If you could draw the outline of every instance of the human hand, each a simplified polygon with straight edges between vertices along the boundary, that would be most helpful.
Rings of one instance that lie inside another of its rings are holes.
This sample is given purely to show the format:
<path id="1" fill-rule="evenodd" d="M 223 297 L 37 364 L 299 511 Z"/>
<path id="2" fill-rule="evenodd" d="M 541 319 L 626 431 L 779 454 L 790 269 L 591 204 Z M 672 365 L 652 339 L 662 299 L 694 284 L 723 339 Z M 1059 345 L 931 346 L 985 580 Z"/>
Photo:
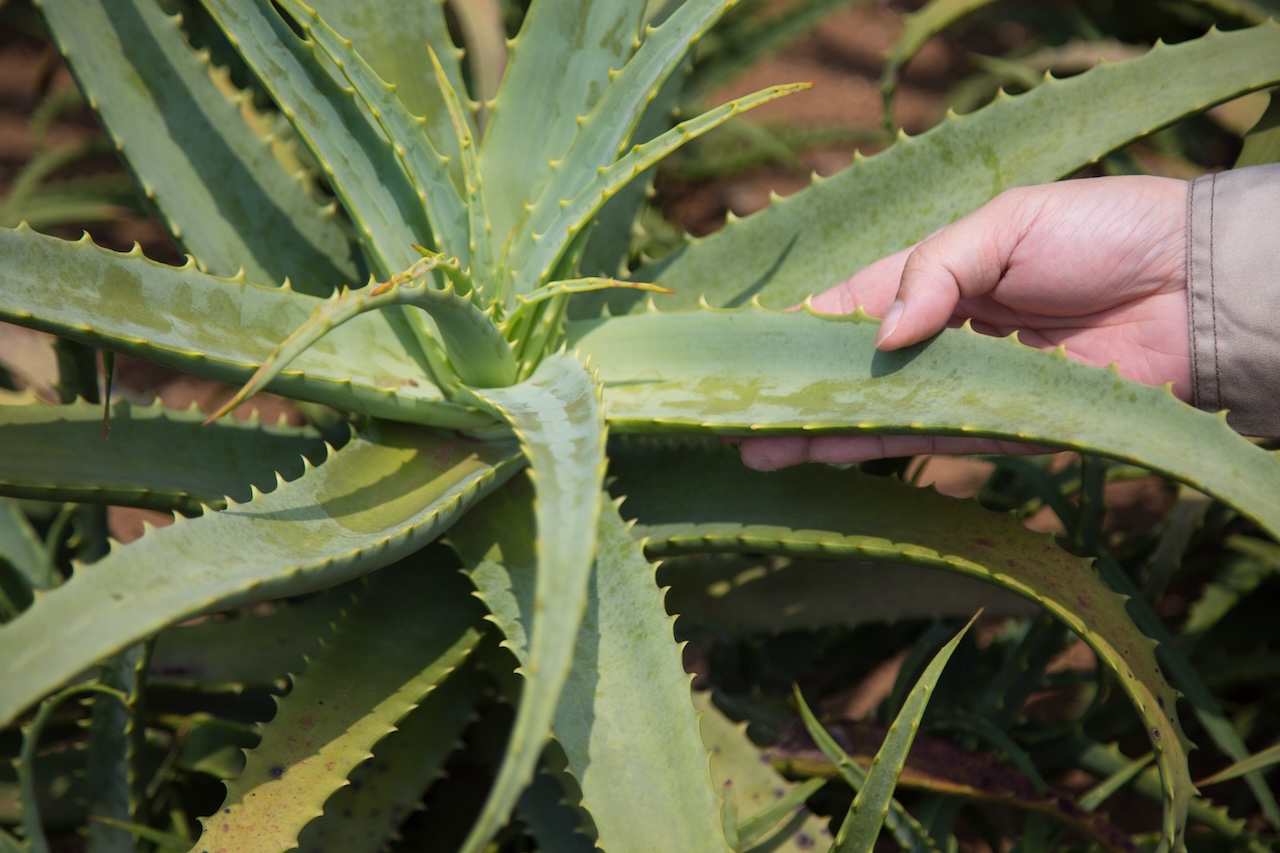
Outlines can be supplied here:
<path id="1" fill-rule="evenodd" d="M 1046 350 L 1062 346 L 1069 357 L 1095 366 L 1116 362 L 1121 375 L 1150 385 L 1172 382 L 1174 395 L 1189 402 L 1193 391 L 1186 297 L 1187 183 L 1181 180 L 1136 176 L 1087 179 L 1010 190 L 914 246 L 870 265 L 845 282 L 811 299 L 815 310 L 847 314 L 861 305 L 869 315 L 883 317 L 876 346 L 889 351 L 923 341 L 944 328 L 970 320 L 974 329 L 993 336 L 1018 332 L 1021 342 Z M 1033 453 L 1040 449 L 996 440 L 912 435 L 825 435 L 746 438 L 739 443 L 744 463 L 759 470 L 772 470 L 808 461 L 844 463 L 924 453 Z"/>

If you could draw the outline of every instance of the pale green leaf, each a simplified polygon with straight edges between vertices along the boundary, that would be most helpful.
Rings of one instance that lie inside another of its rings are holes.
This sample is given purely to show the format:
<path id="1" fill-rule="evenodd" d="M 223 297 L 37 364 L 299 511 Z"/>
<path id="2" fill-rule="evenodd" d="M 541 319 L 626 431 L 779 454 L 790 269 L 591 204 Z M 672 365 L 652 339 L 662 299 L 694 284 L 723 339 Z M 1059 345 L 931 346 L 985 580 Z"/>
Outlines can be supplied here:
<path id="1" fill-rule="evenodd" d="M 155 203 L 178 242 L 197 257 L 202 267 L 220 275 L 233 275 L 242 268 L 250 278 L 275 284 L 291 276 L 299 290 L 324 295 L 340 284 L 355 283 L 358 275 L 349 240 L 331 213 L 312 202 L 294 176 L 288 175 L 272 155 L 269 146 L 241 118 L 239 105 L 227 97 L 213 80 L 207 55 L 196 53 L 186 44 L 179 17 L 167 17 L 153 0 L 46 2 L 39 4 L 52 33 L 107 130 L 128 161 L 144 192 Z"/>
<path id="2" fill-rule="evenodd" d="M 743 305 L 756 293 L 764 293 L 770 305 L 786 306 L 832 286 L 873 261 L 916 242 L 1010 187 L 1051 181 L 1070 174 L 1112 150 L 1183 117 L 1239 95 L 1280 83 L 1280 24 L 1267 23 L 1251 29 L 1210 34 L 1178 45 L 1161 45 L 1139 59 L 1101 66 L 1065 80 L 1049 80 L 1024 95 L 1005 97 L 969 116 L 953 117 L 917 138 L 902 138 L 886 152 L 860 160 L 831 179 L 818 179 L 806 190 L 775 202 L 759 214 L 735 222 L 708 238 L 693 241 L 677 258 L 636 275 L 678 291 L 666 304 L 693 307 L 701 295 L 717 307 Z M 609 295 L 614 314 L 627 310 L 637 300 L 625 294 Z"/>
<path id="3" fill-rule="evenodd" d="M 0 288 L 0 320 L 46 331 L 83 343 L 118 351 L 208 378 L 242 384 L 276 345 L 299 327 L 326 301 L 284 288 L 259 286 L 239 277 L 230 280 L 201 272 L 192 265 L 177 268 L 148 260 L 137 250 L 123 254 L 95 247 L 87 238 L 73 243 L 19 229 L 0 229 L 0 253 L 5 259 Z M 300 356 L 270 390 L 343 409 L 399 420 L 462 428 L 492 423 L 492 419 L 447 402 L 414 354 L 416 344 L 378 320 L 383 311 L 352 321 Z"/>
<path id="4" fill-rule="evenodd" d="M 380 78 L 363 56 L 354 50 L 351 42 L 334 31 L 317 12 L 298 0 L 282 0 L 281 4 L 294 18 L 307 37 L 313 40 L 343 74 L 368 113 L 372 115 L 385 135 L 430 220 L 433 241 L 437 250 L 458 257 L 465 269 L 470 263 L 470 228 L 467 217 L 467 208 L 452 182 L 448 167 L 449 161 L 435 146 L 425 130 L 426 119 L 413 115 L 398 98 L 396 85 Z M 418 243 L 427 243 L 427 235 L 419 235 Z M 442 73 L 443 87 L 449 86 Z"/>
<path id="5" fill-rule="evenodd" d="M 58 407 L 41 403 L 0 407 L 0 427 L 8 439 L 0 445 L 0 493 L 22 498 L 103 503 L 199 513 L 202 505 L 223 508 L 226 496 L 242 502 L 251 499 L 251 487 L 269 488 L 278 474 L 293 480 L 303 472 L 304 456 L 315 464 L 325 459 L 325 445 L 314 428 L 228 419 L 203 428 L 204 415 L 197 409 L 176 412 L 158 404 L 141 407 L 121 400 L 112 404 L 109 436 L 104 436 L 102 405 L 80 401 Z"/>
<path id="6" fill-rule="evenodd" d="M 563 352 L 543 359 L 529 380 L 515 386 L 470 391 L 477 404 L 488 408 L 511 426 L 519 440 L 537 490 L 534 552 L 536 569 L 536 586 L 532 610 L 525 615 L 528 634 L 527 657 L 521 668 L 526 680 L 506 754 L 490 796 L 463 849 L 470 851 L 481 850 L 507 819 L 522 789 L 532 780 L 540 751 L 549 734 L 559 696 L 570 674 L 578 628 L 588 602 L 588 588 L 596 547 L 596 524 L 600 511 L 604 466 L 604 421 L 597 383 L 581 362 Z M 485 556 L 483 551 L 463 560 L 474 567 Z"/>
<path id="7" fill-rule="evenodd" d="M 490 113 L 480 152 L 486 197 L 495 238 L 501 246 L 510 233 L 521 234 L 526 206 L 538 199 L 552 174 L 551 163 L 562 160 L 579 130 L 578 117 L 588 114 L 611 85 L 611 70 L 622 67 L 636 49 L 644 4 L 577 0 L 533 3 L 517 37 L 512 41 L 507 67 Z M 586 164 L 570 163 L 568 169 L 584 168 Z"/>
<path id="8" fill-rule="evenodd" d="M 343 87 L 318 58 L 318 50 L 312 41 L 299 38 L 268 0 L 244 3 L 231 0 L 206 0 L 205 6 L 315 156 L 357 227 L 375 275 L 382 280 L 410 266 L 417 257 L 412 246 L 430 232 L 430 222 L 388 139 L 371 115 L 361 109 L 355 95 Z"/>
<path id="9" fill-rule="evenodd" d="M 649 313 L 573 325 L 570 340 L 590 353 L 605 385 L 610 426 L 615 432 L 707 431 L 741 435 L 772 433 L 922 433 L 997 438 L 1095 453 L 1159 471 L 1227 502 L 1274 533 L 1280 535 L 1280 505 L 1272 498 L 1280 475 L 1280 457 L 1256 447 L 1228 427 L 1224 417 L 1197 410 L 1175 399 L 1167 389 L 1141 385 L 1121 378 L 1114 370 L 1080 364 L 1057 352 L 1045 352 L 964 329 L 948 330 L 924 343 L 893 352 L 880 352 L 873 345 L 878 324 L 862 315 L 820 315 L 807 311 L 778 313 L 753 308 L 736 311 Z"/>
<path id="10" fill-rule="evenodd" d="M 385 566 L 435 539 L 469 506 L 516 471 L 519 458 L 510 444 L 482 444 L 452 435 L 387 424 L 371 426 L 322 465 L 252 501 L 153 531 L 128 546 L 118 546 L 89 570 L 76 572 L 65 585 L 38 597 L 30 609 L 0 629 L 0 677 L 7 686 L 0 698 L 0 720 L 7 722 L 32 703 L 97 660 L 186 617 L 216 609 L 321 589 Z"/>
<path id="11" fill-rule="evenodd" d="M 555 712 L 553 732 L 568 758 L 568 768 L 582 788 L 582 805 L 591 813 L 603 849 L 726 850 L 717 815 L 719 806 L 709 777 L 707 751 L 700 740 L 679 651 L 652 572 L 614 508 L 606 506 L 600 517 L 600 547 L 583 618 L 576 634 L 574 661 Z M 483 503 L 451 532 L 450 538 L 473 569 L 473 580 L 525 672 L 539 664 L 525 635 L 526 625 L 538 610 L 534 590 L 532 535 L 534 527 L 533 501 L 526 481 L 518 479 Z"/>

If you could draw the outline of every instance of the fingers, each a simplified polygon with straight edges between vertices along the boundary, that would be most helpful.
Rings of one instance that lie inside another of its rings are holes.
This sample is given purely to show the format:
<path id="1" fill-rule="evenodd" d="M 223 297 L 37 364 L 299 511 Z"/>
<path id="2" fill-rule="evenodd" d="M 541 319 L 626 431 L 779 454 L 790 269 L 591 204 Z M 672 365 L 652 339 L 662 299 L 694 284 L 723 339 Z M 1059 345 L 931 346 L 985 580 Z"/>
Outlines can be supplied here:
<path id="1" fill-rule="evenodd" d="M 872 317 L 883 317 L 892 304 L 903 274 L 903 268 L 914 246 L 872 263 L 844 282 L 811 298 L 811 305 L 815 310 L 826 313 L 841 314 L 851 313 L 860 306 Z"/>
<path id="2" fill-rule="evenodd" d="M 744 438 L 740 444 L 741 459 L 748 467 L 761 471 L 773 471 L 807 462 L 819 462 L 831 464 L 852 464 L 876 459 L 927 454 L 998 454 L 1021 455 L 1053 452 L 1052 448 L 993 439 L 919 435 L 827 435 L 813 437 L 791 436 Z"/>
<path id="3" fill-rule="evenodd" d="M 1027 193 L 1015 190 L 1004 193 L 983 207 L 929 237 L 914 248 L 906 259 L 894 302 L 886 311 L 877 339 L 877 347 L 883 350 L 893 350 L 924 340 L 945 328 L 955 313 L 959 300 L 989 293 L 999 284 L 1025 230 L 1025 224 L 1035 213 Z"/>

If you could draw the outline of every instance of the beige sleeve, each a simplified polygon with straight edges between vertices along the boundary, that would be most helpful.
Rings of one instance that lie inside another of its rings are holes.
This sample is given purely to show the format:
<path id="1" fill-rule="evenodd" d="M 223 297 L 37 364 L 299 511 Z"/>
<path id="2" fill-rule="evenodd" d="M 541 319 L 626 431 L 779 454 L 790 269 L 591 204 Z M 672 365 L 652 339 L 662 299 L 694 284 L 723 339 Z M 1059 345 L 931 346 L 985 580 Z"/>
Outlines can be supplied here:
<path id="1" fill-rule="evenodd" d="M 1280 436 L 1280 163 L 1202 176 L 1191 183 L 1188 196 L 1188 302 L 1195 406 L 1209 411 L 1228 410 L 1228 422 L 1242 434 L 1271 437 Z"/>

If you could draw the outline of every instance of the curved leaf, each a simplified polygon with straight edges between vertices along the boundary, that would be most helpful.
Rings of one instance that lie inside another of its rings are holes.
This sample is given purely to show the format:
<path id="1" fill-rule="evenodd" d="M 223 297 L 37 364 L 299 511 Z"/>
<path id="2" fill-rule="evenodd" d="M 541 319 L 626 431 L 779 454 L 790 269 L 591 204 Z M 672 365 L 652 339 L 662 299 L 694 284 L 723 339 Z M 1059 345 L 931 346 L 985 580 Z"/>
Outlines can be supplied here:
<path id="1" fill-rule="evenodd" d="M 313 428 L 226 420 L 202 429 L 203 414 L 194 408 L 183 412 L 166 409 L 163 405 L 136 406 L 124 401 L 112 403 L 110 439 L 103 440 L 102 405 L 82 402 L 59 406 L 34 403 L 23 406 L 0 406 L 0 423 L 7 440 L 0 444 L 0 495 L 45 500 L 92 502 L 199 513 L 203 505 L 222 509 L 226 497 L 245 502 L 252 497 L 251 487 L 270 488 L 278 474 L 292 480 L 302 474 L 304 456 L 313 464 L 325 459 L 325 444 Z"/>
<path id="2" fill-rule="evenodd" d="M 862 315 L 820 315 L 809 311 L 778 313 L 752 308 L 739 311 L 650 313 L 572 325 L 571 340 L 592 355 L 605 385 L 610 428 L 618 432 L 711 431 L 741 435 L 760 433 L 923 433 L 992 437 L 1090 452 L 1130 462 L 1166 474 L 1229 503 L 1280 536 L 1280 505 L 1273 498 L 1280 479 L 1280 456 L 1260 450 L 1229 428 L 1225 419 L 1182 404 L 1167 390 L 1126 381 L 1113 370 L 1082 365 L 1057 352 L 1044 352 L 966 329 L 947 330 L 927 342 L 891 353 L 874 349 L 875 322 Z"/>
<path id="3" fill-rule="evenodd" d="M 97 247 L 86 238 L 73 243 L 21 229 L 0 229 L 0 253 L 5 259 L 0 290 L 0 319 L 132 355 L 208 378 L 242 384 L 267 355 L 326 301 L 284 288 L 257 285 L 240 276 L 229 280 L 201 272 L 191 264 L 179 269 L 146 259 L 138 249 L 122 254 Z M 447 402 L 413 354 L 417 345 L 393 333 L 373 314 L 344 325 L 321 344 L 310 348 L 272 386 L 273 391 L 351 411 L 447 427 L 481 427 L 493 419 Z"/>
<path id="4" fill-rule="evenodd" d="M 372 755 L 374 745 L 395 731 L 401 718 L 410 713 L 456 669 L 481 639 L 477 627 L 482 615 L 465 578 L 450 566 L 425 566 L 415 558 L 371 577 L 366 588 L 358 592 L 324 648 L 312 659 L 287 696 L 279 700 L 277 714 L 262 726 L 262 742 L 248 753 L 244 771 L 227 785 L 227 798 L 215 814 L 203 820 L 204 830 L 192 853 L 209 849 L 289 849 L 296 846 L 302 828 L 321 815 L 331 794 L 347 784 L 350 773 Z"/>
<path id="5" fill-rule="evenodd" d="M 113 548 L 107 556 L 50 593 L 38 595 L 32 607 L 0 630 L 0 677 L 7 686 L 0 698 L 0 721 L 7 722 L 32 703 L 97 660 L 186 617 L 219 608 L 317 590 L 380 568 L 423 546 L 444 531 L 461 512 L 516 471 L 519 456 L 510 444 L 482 444 L 453 436 L 393 425 L 376 425 L 335 453 L 325 464 L 246 503 L 153 531 L 131 545 Z"/>
<path id="6" fill-rule="evenodd" d="M 624 511 L 640 518 L 635 534 L 646 538 L 650 555 L 715 551 L 738 551 L 849 558 L 934 567 L 985 579 L 1038 603 L 1084 639 L 1112 669 L 1149 730 L 1165 789 L 1165 843 L 1180 847 L 1192 786 L 1186 762 L 1187 744 L 1175 717 L 1177 695 L 1165 680 L 1156 657 L 1155 642 L 1135 626 L 1122 597 L 1111 590 L 1086 561 L 1059 549 L 1051 536 L 1028 531 L 1013 516 L 992 513 L 971 502 L 953 499 L 886 479 L 826 467 L 806 466 L 767 474 L 750 471 L 728 453 L 711 454 L 686 449 L 670 451 L 662 469 L 682 471 L 682 477 L 664 490 L 644 489 L 645 478 L 630 478 L 615 465 L 620 490 L 631 492 Z"/>
<path id="7" fill-rule="evenodd" d="M 212 273 L 231 276 L 241 269 L 252 279 L 276 283 L 292 276 L 299 290 L 322 295 L 358 279 L 350 242 L 331 212 L 311 202 L 302 186 L 275 161 L 267 144 L 241 118 L 238 105 L 221 92 L 211 76 L 207 55 L 195 54 L 185 41 L 180 18 L 166 16 L 153 0 L 130 0 L 108 3 L 97 0 L 73 4 L 46 0 L 38 5 L 83 90 L 148 197 L 157 205 L 171 232 Z"/>
<path id="8" fill-rule="evenodd" d="M 636 277 L 657 281 L 680 294 L 663 304 L 691 308 L 703 294 L 714 306 L 743 305 L 756 293 L 766 293 L 770 305 L 785 306 L 831 286 L 875 260 L 918 241 L 1010 187 L 1051 181 L 1066 176 L 1114 149 L 1179 119 L 1236 96 L 1280 83 L 1280 24 L 1269 22 L 1247 30 L 1211 33 L 1199 39 L 1174 45 L 1160 45 L 1142 57 L 1124 63 L 1106 64 L 1065 80 L 1049 80 L 1024 95 L 1002 98 L 972 115 L 954 117 L 916 138 L 902 138 L 886 152 L 858 161 L 831 179 L 816 178 L 808 189 L 772 203 L 761 213 L 733 222 L 710 237 L 692 241 L 678 257 L 638 273 Z M 635 305 L 634 295 L 610 293 L 609 304 L 616 315 Z M 749 278 L 725 274 L 725 270 L 748 271 Z"/>
<path id="9" fill-rule="evenodd" d="M 532 543 L 536 577 L 533 607 L 522 630 L 528 630 L 527 657 L 520 667 L 526 679 L 515 721 L 498 777 L 482 812 L 462 849 L 478 852 L 504 824 L 523 788 L 532 780 L 539 754 L 551 730 L 552 719 L 574 659 L 574 641 L 588 601 L 588 587 L 596 551 L 596 526 L 600 511 L 604 469 L 604 421 L 597 382 L 581 362 L 563 352 L 544 359 L 527 382 L 505 388 L 471 389 L 474 400 L 508 422 L 519 439 L 538 493 L 534 506 L 536 539 Z M 501 554 L 488 556 L 488 547 L 476 547 L 463 560 L 473 566 L 484 560 L 502 563 Z"/>

